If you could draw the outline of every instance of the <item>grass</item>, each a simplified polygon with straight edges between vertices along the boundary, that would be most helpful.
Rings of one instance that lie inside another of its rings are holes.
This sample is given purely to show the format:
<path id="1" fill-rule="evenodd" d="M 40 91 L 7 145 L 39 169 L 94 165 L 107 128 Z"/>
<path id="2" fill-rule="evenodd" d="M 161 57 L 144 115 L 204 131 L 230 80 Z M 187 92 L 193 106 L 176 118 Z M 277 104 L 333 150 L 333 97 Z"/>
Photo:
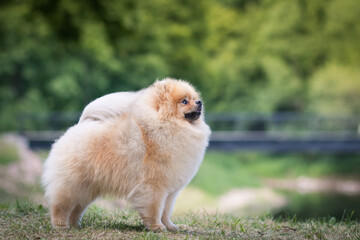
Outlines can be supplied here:
<path id="1" fill-rule="evenodd" d="M 0 236 L 9 239 L 360 239 L 360 225 L 358 221 L 353 220 L 351 215 L 345 216 L 341 221 L 337 221 L 333 218 L 314 219 L 302 221 L 297 220 L 295 216 L 276 220 L 269 216 L 265 216 L 252 218 L 244 217 L 239 218 L 229 215 L 213 214 L 215 215 L 190 213 L 183 215 L 174 217 L 174 222 L 181 226 L 179 232 L 163 232 L 157 233 L 146 231 L 137 214 L 131 211 L 125 211 L 109 212 L 94 206 L 88 209 L 83 219 L 81 228 L 63 229 L 55 229 L 51 227 L 48 211 L 41 205 L 36 205 L 26 202 L 21 203 L 17 202 L 15 206 L 4 205 L 0 205 Z"/>
<path id="2" fill-rule="evenodd" d="M 287 154 L 274 154 L 250 152 L 244 152 L 228 153 L 216 151 L 208 151 L 201 167 L 191 184 L 193 186 L 201 189 L 212 195 L 217 195 L 222 194 L 234 188 L 245 187 L 258 187 L 262 185 L 261 180 L 265 178 L 296 178 L 300 176 L 319 177 L 327 177 L 331 176 L 340 177 L 352 177 L 359 178 L 360 166 L 359 154 L 338 155 L 330 154 L 303 154 L 299 153 Z"/>
<path id="3" fill-rule="evenodd" d="M 182 227 L 179 232 L 152 233 L 145 230 L 138 215 L 131 211 L 114 211 L 110 212 L 95 206 L 90 207 L 84 216 L 81 228 L 67 229 L 55 229 L 51 227 L 48 210 L 41 205 L 37 205 L 24 200 L 24 196 L 42 195 L 38 185 L 28 188 L 19 187 L 21 194 L 15 195 L 0 188 L 0 239 L 142 239 L 360 239 L 360 230 L 359 221 L 354 219 L 357 215 L 351 212 L 344 214 L 342 218 L 329 217 L 321 218 L 309 218 L 302 220 L 295 216 L 290 216 L 276 219 L 269 215 L 256 217 L 237 217 L 233 215 L 198 213 L 191 212 L 175 215 L 173 221 Z M 234 188 L 245 187 L 261 187 L 263 178 L 295 178 L 302 175 L 311 177 L 344 176 L 352 176 L 359 177 L 360 168 L 359 155 L 344 155 L 338 156 L 323 154 L 269 154 L 249 152 L 228 153 L 209 151 L 197 175 L 190 185 L 193 189 L 194 193 L 186 195 L 186 202 L 193 202 L 210 203 L 217 196 Z M 18 161 L 18 156 L 15 156 L 10 147 L 0 145 L 0 169 L 5 169 L 9 163 Z M 13 198 L 23 199 L 14 204 Z M 42 152 L 42 156 L 46 157 L 46 152 Z M 324 204 L 322 202 L 319 208 L 323 208 Z M 189 205 L 183 208 L 188 209 Z M 3 154 L 7 152 L 11 154 Z"/>
<path id="4" fill-rule="evenodd" d="M 0 140 L 0 165 L 7 165 L 14 162 L 18 161 L 19 157 L 16 147 L 2 140 Z"/>

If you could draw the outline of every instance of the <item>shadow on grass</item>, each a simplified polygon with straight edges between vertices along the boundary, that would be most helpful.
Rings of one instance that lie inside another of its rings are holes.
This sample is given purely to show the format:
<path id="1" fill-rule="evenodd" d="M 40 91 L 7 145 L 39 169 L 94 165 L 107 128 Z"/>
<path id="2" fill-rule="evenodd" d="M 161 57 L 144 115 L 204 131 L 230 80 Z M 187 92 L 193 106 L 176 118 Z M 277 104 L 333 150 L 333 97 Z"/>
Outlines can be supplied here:
<path id="1" fill-rule="evenodd" d="M 116 230 L 120 231 L 124 233 L 129 232 L 147 233 L 162 234 L 180 235 L 203 236 L 212 236 L 215 232 L 202 230 L 193 228 L 185 224 L 178 224 L 179 230 L 177 231 L 155 231 L 155 232 L 147 230 L 139 218 L 128 219 L 123 221 L 115 219 L 110 219 L 106 216 L 100 217 L 96 216 L 96 220 L 94 222 L 95 213 L 90 213 L 86 218 L 82 223 L 80 228 L 77 229 L 82 230 L 92 229 L 97 230 Z M 119 218 L 126 218 L 129 216 L 119 216 Z M 134 224 L 131 223 L 134 222 Z"/>
<path id="2" fill-rule="evenodd" d="M 116 230 L 126 234 L 126 233 L 130 233 L 130 234 L 135 232 L 139 234 L 145 234 L 146 236 L 156 234 L 152 236 L 180 237 L 178 236 L 199 236 L 207 238 L 213 236 L 215 232 L 210 232 L 205 230 L 191 229 L 187 226 L 185 227 L 189 229 L 180 229 L 177 231 L 155 231 L 155 232 L 147 230 L 143 224 L 130 224 L 122 222 L 109 222 L 111 223 L 106 223 L 102 225 L 95 223 L 89 223 L 83 224 L 79 230 L 90 230 L 90 229 L 102 231 Z"/>
<path id="3" fill-rule="evenodd" d="M 113 230 L 128 231 L 132 231 L 141 232 L 146 231 L 145 225 L 141 224 L 134 225 L 130 224 L 121 222 L 111 222 L 109 223 L 100 224 L 96 223 L 82 223 L 80 228 L 77 229 L 84 229 L 91 228 L 101 230 Z"/>

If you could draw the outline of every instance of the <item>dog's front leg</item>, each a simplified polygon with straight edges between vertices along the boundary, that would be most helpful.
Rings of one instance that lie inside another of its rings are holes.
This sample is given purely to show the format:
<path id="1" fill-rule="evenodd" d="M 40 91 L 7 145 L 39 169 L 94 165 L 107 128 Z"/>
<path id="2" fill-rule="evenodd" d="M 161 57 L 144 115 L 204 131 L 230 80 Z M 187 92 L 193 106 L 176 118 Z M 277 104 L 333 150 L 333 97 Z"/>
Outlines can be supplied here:
<path id="1" fill-rule="evenodd" d="M 142 186 L 138 186 L 136 190 L 132 193 L 129 199 L 134 209 L 138 211 L 141 217 L 146 228 L 152 231 L 163 231 L 167 229 L 162 223 L 161 218 L 163 211 L 167 194 L 166 190 L 159 187 L 155 187 L 150 185 L 144 185 Z"/>
<path id="2" fill-rule="evenodd" d="M 176 198 L 178 194 L 178 192 L 173 192 L 168 195 L 166 199 L 164 208 L 162 216 L 162 223 L 166 226 L 167 230 L 172 231 L 177 231 L 178 229 L 178 227 L 172 222 L 170 218 L 172 213 Z"/>

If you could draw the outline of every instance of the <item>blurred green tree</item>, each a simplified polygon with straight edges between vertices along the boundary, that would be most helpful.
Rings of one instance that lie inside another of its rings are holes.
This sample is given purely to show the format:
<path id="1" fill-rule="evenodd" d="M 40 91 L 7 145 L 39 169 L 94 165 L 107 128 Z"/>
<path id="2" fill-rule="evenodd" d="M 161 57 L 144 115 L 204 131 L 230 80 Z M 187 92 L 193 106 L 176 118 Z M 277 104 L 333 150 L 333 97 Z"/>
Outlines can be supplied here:
<path id="1" fill-rule="evenodd" d="M 337 64 L 330 64 L 319 70 L 313 77 L 310 82 L 309 98 L 310 100 L 309 108 L 314 112 L 332 116 L 343 116 L 355 114 L 360 114 L 360 70 L 342 66 Z"/>
<path id="2" fill-rule="evenodd" d="M 358 104 L 348 104 L 349 97 L 358 94 L 358 64 L 360 60 L 360 14 L 360 2 L 351 0 L 298 0 L 294 1 L 280 0 L 273 1 L 267 0 L 214 0 L 206 1 L 176 0 L 172 1 L 162 0 L 147 1 L 133 0 L 96 0 L 86 1 L 54 0 L 18 1 L 2 0 L 0 7 L 0 130 L 15 129 L 17 115 L 22 112 L 79 111 L 91 100 L 109 92 L 128 90 L 137 90 L 150 84 L 156 79 L 160 79 L 167 76 L 189 80 L 202 92 L 209 111 L 253 111 L 267 113 L 282 111 L 310 111 L 325 112 L 335 106 L 329 96 L 335 95 L 329 87 L 345 84 L 344 89 L 337 93 L 338 108 L 348 114 L 359 113 Z"/>

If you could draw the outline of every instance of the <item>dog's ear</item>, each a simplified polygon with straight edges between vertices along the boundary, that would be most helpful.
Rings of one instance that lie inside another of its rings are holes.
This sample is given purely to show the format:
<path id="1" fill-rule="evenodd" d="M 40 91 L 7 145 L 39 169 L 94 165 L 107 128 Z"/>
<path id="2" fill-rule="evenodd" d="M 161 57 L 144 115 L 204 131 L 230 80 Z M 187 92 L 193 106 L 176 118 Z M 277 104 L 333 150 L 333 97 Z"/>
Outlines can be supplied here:
<path id="1" fill-rule="evenodd" d="M 164 95 L 168 93 L 170 89 L 170 82 L 166 79 L 164 80 L 160 80 L 162 81 L 157 80 L 153 85 L 155 88 L 158 95 Z"/>
<path id="2" fill-rule="evenodd" d="M 168 101 L 172 98 L 170 97 L 173 87 L 173 83 L 171 80 L 171 79 L 166 78 L 166 79 L 159 81 L 157 80 L 153 85 L 155 93 L 155 96 L 156 100 L 154 106 L 156 111 L 159 111 L 161 107 L 167 104 L 170 104 L 171 101 Z"/>
<path id="3" fill-rule="evenodd" d="M 155 100 L 153 105 L 156 111 L 159 111 L 161 103 L 164 99 L 164 92 L 166 91 L 166 87 L 164 83 L 162 81 L 156 80 L 157 81 L 153 84 L 154 90 L 154 100 Z"/>

